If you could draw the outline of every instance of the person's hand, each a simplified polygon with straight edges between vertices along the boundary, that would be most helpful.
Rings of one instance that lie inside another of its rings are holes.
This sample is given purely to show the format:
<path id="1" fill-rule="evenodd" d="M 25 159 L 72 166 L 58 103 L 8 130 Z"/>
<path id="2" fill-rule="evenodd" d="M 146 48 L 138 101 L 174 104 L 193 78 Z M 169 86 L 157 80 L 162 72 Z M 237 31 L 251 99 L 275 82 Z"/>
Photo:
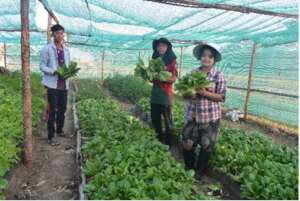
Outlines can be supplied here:
<path id="1" fill-rule="evenodd" d="M 159 81 L 159 74 L 157 74 L 159 73 L 155 74 L 152 81 L 155 82 Z"/>
<path id="2" fill-rule="evenodd" d="M 54 75 L 56 75 L 61 79 L 66 79 L 64 80 L 68 79 L 61 76 L 60 75 L 58 72 L 59 71 L 54 71 Z"/>
<path id="3" fill-rule="evenodd" d="M 206 95 L 208 91 L 205 89 L 201 89 L 197 91 L 197 94 L 201 96 L 206 96 Z"/>

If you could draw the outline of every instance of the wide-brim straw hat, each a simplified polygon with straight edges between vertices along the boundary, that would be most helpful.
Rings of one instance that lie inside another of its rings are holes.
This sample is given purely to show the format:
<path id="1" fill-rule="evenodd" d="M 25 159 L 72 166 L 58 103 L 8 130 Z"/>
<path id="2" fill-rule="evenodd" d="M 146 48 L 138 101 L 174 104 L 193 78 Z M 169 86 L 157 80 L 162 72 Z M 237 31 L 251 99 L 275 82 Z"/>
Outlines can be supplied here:
<path id="1" fill-rule="evenodd" d="M 221 61 L 222 57 L 221 53 L 215 48 L 213 46 L 206 44 L 200 44 L 196 46 L 193 50 L 193 55 L 199 60 L 201 59 L 201 55 L 202 55 L 204 49 L 208 48 L 213 50 L 214 52 L 215 50 L 215 61 L 217 62 Z"/>

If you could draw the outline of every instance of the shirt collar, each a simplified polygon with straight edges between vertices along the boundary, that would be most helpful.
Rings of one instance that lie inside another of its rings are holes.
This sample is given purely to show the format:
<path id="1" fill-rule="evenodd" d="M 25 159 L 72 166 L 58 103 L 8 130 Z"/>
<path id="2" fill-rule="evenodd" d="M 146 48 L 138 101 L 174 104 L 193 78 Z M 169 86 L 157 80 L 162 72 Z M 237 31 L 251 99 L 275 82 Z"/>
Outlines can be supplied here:
<path id="1" fill-rule="evenodd" d="M 209 76 L 214 76 L 217 72 L 217 71 L 214 66 L 208 73 Z M 202 68 L 200 65 L 199 70 Z"/>
<path id="2" fill-rule="evenodd" d="M 55 51 L 57 49 L 55 43 L 52 41 L 50 44 L 53 49 L 54 47 Z M 63 43 L 62 45 L 64 50 L 66 50 L 67 49 L 65 45 Z"/>

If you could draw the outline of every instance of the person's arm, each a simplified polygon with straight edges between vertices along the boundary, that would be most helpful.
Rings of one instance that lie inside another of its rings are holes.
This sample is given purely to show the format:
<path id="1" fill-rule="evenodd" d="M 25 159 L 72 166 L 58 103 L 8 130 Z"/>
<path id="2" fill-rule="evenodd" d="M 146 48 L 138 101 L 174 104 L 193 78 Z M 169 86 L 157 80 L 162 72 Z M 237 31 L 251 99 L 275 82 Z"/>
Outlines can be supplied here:
<path id="1" fill-rule="evenodd" d="M 172 74 L 173 75 L 169 77 L 166 82 L 173 83 L 176 81 L 178 73 L 177 70 L 176 66 L 177 68 L 177 63 L 175 59 L 174 59 L 170 65 L 170 67 L 171 71 L 170 71 Z"/>
<path id="2" fill-rule="evenodd" d="M 201 89 L 203 90 L 199 90 L 197 93 L 201 96 L 203 96 L 215 102 L 223 102 L 224 100 L 224 96 L 223 94 L 219 94 L 217 93 L 211 92 L 205 89 Z"/>
<path id="3" fill-rule="evenodd" d="M 176 81 L 177 75 L 172 74 L 172 76 L 167 79 L 167 82 L 172 83 L 174 83 Z"/>
<path id="4" fill-rule="evenodd" d="M 56 74 L 56 72 L 53 68 L 49 68 L 48 66 L 49 56 L 48 48 L 46 45 L 40 52 L 40 64 L 39 66 L 41 71 L 45 73 L 45 74 L 54 75 Z"/>
<path id="5" fill-rule="evenodd" d="M 224 76 L 221 72 L 218 77 L 218 79 L 216 83 L 215 89 L 214 91 L 216 92 L 211 92 L 205 89 L 201 90 L 200 89 L 197 93 L 201 96 L 203 96 L 215 102 L 223 102 L 225 101 L 226 91 L 226 81 Z"/>

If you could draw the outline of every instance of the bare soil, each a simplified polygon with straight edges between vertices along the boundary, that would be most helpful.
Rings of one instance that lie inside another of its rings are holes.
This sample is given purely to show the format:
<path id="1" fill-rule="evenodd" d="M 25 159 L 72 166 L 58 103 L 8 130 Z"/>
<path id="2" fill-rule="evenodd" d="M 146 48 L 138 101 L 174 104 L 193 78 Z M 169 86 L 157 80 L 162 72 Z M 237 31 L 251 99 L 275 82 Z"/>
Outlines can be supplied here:
<path id="1" fill-rule="evenodd" d="M 54 200 L 61 200 L 78 199 L 78 168 L 76 162 L 75 152 L 76 146 L 76 138 L 74 130 L 71 102 L 69 101 L 66 115 L 64 131 L 68 135 L 65 137 L 58 137 L 57 139 L 60 144 L 61 145 L 53 147 L 47 144 L 47 134 L 46 123 L 41 120 L 34 131 L 33 163 L 31 168 L 26 167 L 21 163 L 10 172 L 9 177 L 9 186 L 6 195 L 6 199 L 15 199 Z M 68 99 L 71 100 L 70 93 Z"/>

